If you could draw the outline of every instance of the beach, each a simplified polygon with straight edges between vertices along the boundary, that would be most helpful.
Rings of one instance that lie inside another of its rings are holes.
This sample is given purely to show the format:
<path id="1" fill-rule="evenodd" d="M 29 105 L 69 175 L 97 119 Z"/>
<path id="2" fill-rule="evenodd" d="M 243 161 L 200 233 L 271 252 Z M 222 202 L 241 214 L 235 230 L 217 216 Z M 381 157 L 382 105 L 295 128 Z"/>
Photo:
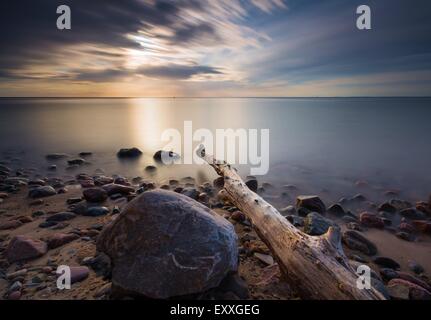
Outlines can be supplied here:
<path id="1" fill-rule="evenodd" d="M 225 285 L 192 295 L 192 299 L 298 299 L 298 295 L 282 277 L 272 253 L 255 232 L 253 224 L 245 215 L 219 194 L 223 184 L 215 175 L 178 176 L 159 181 L 154 173 L 167 167 L 154 159 L 141 168 L 143 176 L 125 176 L 118 172 L 104 172 L 99 168 L 90 173 L 85 163 L 97 160 L 97 154 L 86 152 L 74 155 L 59 153 L 46 155 L 44 168 L 49 168 L 50 174 L 43 177 L 43 168 L 16 168 L 13 160 L 3 159 L 1 166 L 0 199 L 0 269 L 2 276 L 0 283 L 0 295 L 5 299 L 139 299 L 145 297 L 112 289 L 110 264 L 101 258 L 97 250 L 97 240 L 102 230 L 124 214 L 124 208 L 144 194 L 156 190 L 167 190 L 174 194 L 181 194 L 213 210 L 215 214 L 233 226 L 237 236 L 238 262 L 237 271 Z M 323 235 L 330 226 L 338 226 L 342 231 L 343 248 L 352 265 L 365 264 L 371 267 L 378 282 L 377 286 L 388 298 L 398 294 L 398 299 L 405 299 L 400 288 L 406 284 L 389 283 L 395 279 L 422 284 L 423 291 L 419 298 L 427 298 L 431 267 L 430 206 L 429 199 L 419 199 L 414 203 L 399 198 L 401 191 L 383 190 L 363 180 L 354 182 L 351 187 L 358 192 L 353 196 L 347 195 L 335 202 L 329 202 L 324 194 L 310 195 L 304 187 L 291 184 L 277 185 L 255 177 L 244 176 L 247 186 L 274 206 L 290 222 L 305 233 L 315 236 Z M 14 253 L 10 243 L 16 236 L 47 243 L 48 248 L 31 258 L 18 257 L 27 254 L 25 250 Z M 76 269 L 78 279 L 69 291 L 57 289 L 57 267 L 67 265 Z M 69 166 L 73 164 L 73 169 L 69 169 L 67 175 L 57 174 L 54 166 Z M 384 200 L 377 203 L 368 199 L 378 191 Z"/>

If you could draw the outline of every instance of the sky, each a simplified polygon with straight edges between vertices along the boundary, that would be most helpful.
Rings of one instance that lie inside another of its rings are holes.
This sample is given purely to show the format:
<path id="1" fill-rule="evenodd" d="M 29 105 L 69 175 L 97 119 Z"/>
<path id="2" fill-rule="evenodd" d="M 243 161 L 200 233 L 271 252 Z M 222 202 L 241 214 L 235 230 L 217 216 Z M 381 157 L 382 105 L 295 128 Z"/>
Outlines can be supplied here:
<path id="1" fill-rule="evenodd" d="M 431 1 L 424 0 L 184 0 L 1 0 L 0 5 L 0 96 L 129 97 L 201 97 L 360 96 L 431 96 Z M 358 30 L 356 26 L 356 7 L 364 4 L 371 8 L 372 30 Z M 71 8 L 72 30 L 58 30 L 56 26 L 58 6 L 64 4 Z"/>

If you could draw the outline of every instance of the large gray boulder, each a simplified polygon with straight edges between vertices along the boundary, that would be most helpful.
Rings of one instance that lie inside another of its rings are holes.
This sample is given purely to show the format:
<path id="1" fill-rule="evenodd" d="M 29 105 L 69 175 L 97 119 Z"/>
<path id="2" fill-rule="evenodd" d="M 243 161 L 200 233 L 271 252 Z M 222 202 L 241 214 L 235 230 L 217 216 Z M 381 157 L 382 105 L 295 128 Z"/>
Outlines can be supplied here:
<path id="1" fill-rule="evenodd" d="M 162 190 L 156 190 L 143 193 L 128 204 L 117 218 L 102 231 L 98 239 L 97 246 L 98 250 L 108 255 L 113 265 L 112 274 L 113 285 L 129 292 L 138 293 L 150 298 L 162 299 L 202 292 L 219 285 L 228 273 L 237 270 L 238 257 L 237 248 L 237 237 L 233 227 L 229 222 L 203 205 L 188 197 L 174 192 Z"/>

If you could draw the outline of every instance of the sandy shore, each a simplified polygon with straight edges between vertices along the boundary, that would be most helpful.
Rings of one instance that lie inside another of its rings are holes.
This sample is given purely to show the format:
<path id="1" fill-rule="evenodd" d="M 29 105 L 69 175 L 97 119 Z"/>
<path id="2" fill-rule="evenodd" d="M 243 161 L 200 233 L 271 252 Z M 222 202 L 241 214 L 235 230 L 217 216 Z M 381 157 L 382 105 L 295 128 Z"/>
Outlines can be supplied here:
<path id="1" fill-rule="evenodd" d="M 66 182 L 61 179 L 32 179 L 22 176 L 16 177 L 10 172 L 1 185 L 9 190 L 1 192 L 0 215 L 0 298 L 8 299 L 112 299 L 109 273 L 101 267 L 88 264 L 97 256 L 96 242 L 101 230 L 118 216 L 124 206 L 142 193 L 155 188 L 169 189 L 189 196 L 210 207 L 219 215 L 233 224 L 238 237 L 239 264 L 238 275 L 242 280 L 240 287 L 249 293 L 241 297 L 234 294 L 218 295 L 217 298 L 266 299 L 297 299 L 295 292 L 281 277 L 279 267 L 274 263 L 270 252 L 254 231 L 251 222 L 238 209 L 219 199 L 217 181 L 199 184 L 191 177 L 157 183 L 115 176 L 76 174 L 74 180 Z M 274 204 L 286 218 L 302 230 L 313 235 L 323 234 L 330 225 L 338 225 L 343 231 L 343 244 L 346 255 L 355 263 L 367 264 L 375 271 L 385 293 L 388 297 L 393 295 L 390 281 L 387 277 L 387 268 L 397 269 L 395 278 L 408 276 L 411 281 L 423 284 L 426 298 L 431 283 L 428 277 L 431 273 L 431 240 L 428 229 L 420 231 L 417 221 L 427 225 L 431 216 L 426 202 L 415 204 L 394 200 L 381 204 L 372 203 L 359 194 L 349 199 L 341 199 L 338 205 L 325 204 L 316 196 L 311 198 L 316 203 L 297 202 L 301 197 L 301 190 L 291 185 L 284 186 L 281 190 L 267 183 L 262 183 L 249 177 L 248 184 L 270 202 Z M 21 236 L 48 242 L 57 234 L 73 235 L 73 239 L 49 250 L 40 257 L 14 262 L 8 261 L 7 253 L 12 239 Z M 49 218 L 59 213 L 73 212 L 80 203 L 85 203 L 82 191 L 113 184 L 131 189 L 125 194 L 113 194 L 95 208 L 102 214 L 92 215 L 72 214 L 72 218 L 46 225 Z M 56 285 L 57 277 L 56 270 L 61 264 L 75 267 L 84 266 L 84 277 L 72 285 L 71 290 L 59 290 Z M 50 185 L 55 185 L 55 192 L 45 197 L 34 196 L 36 191 Z M 279 203 L 285 203 L 288 198 L 291 206 L 281 208 Z M 366 240 L 356 241 L 355 234 L 361 235 Z M 399 204 L 404 208 L 394 208 Z"/>

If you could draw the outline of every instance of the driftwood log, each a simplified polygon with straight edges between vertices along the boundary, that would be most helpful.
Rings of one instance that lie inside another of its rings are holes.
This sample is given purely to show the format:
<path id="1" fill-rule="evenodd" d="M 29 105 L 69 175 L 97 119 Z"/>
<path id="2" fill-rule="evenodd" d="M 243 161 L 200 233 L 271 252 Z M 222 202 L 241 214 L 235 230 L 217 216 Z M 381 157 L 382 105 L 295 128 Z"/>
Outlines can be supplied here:
<path id="1" fill-rule="evenodd" d="M 256 232 L 260 238 L 269 248 L 278 264 L 284 278 L 298 293 L 302 299 L 331 300 L 385 300 L 384 296 L 374 288 L 366 289 L 358 289 L 357 284 L 358 277 L 342 250 L 340 229 L 330 227 L 327 233 L 321 236 L 309 236 L 298 229 L 279 213 L 274 207 L 248 188 L 239 175 L 229 164 L 215 160 L 212 155 L 206 155 L 204 146 L 200 146 L 196 153 L 213 167 L 218 174 L 224 178 L 224 190 L 229 200 L 250 219 Z"/>

